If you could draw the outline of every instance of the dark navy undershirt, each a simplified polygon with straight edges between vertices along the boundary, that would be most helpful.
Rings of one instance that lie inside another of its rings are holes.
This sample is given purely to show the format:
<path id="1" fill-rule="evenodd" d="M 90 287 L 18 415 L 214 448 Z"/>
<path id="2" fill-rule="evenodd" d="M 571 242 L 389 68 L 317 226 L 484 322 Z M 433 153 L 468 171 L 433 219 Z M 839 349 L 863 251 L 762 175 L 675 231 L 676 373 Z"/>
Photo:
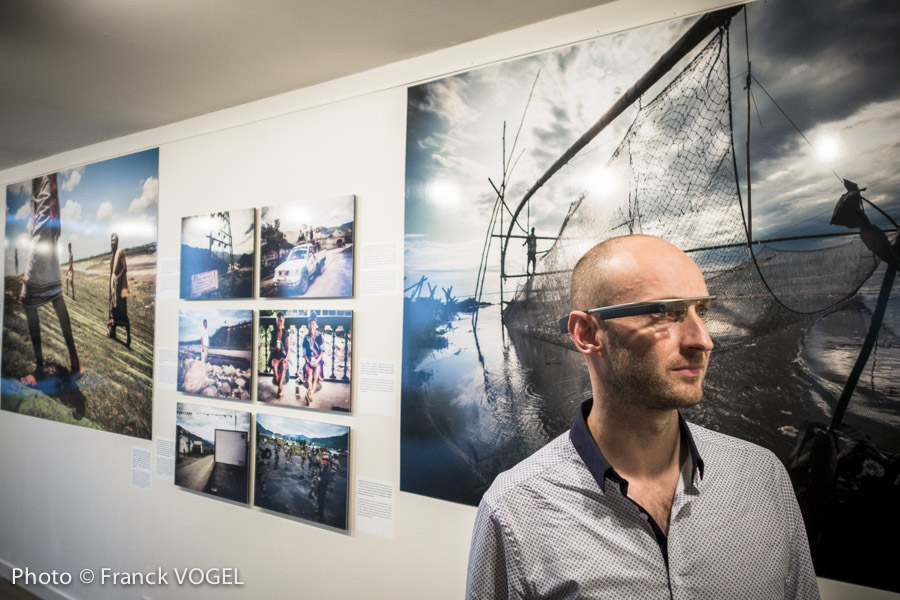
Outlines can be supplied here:
<path id="1" fill-rule="evenodd" d="M 586 420 L 591 410 L 592 404 L 592 399 L 584 402 L 573 420 L 569 435 L 576 450 L 604 494 L 606 478 L 618 483 L 620 493 L 636 506 L 639 511 L 646 517 L 651 526 L 665 563 L 668 570 L 667 538 L 653 517 L 635 501 L 627 496 L 628 481 L 619 475 L 605 458 L 595 442 L 588 428 Z M 703 474 L 703 462 L 686 422 L 679 412 L 678 417 L 682 440 L 687 441 L 692 464 L 692 477 L 698 472 L 702 480 Z"/>

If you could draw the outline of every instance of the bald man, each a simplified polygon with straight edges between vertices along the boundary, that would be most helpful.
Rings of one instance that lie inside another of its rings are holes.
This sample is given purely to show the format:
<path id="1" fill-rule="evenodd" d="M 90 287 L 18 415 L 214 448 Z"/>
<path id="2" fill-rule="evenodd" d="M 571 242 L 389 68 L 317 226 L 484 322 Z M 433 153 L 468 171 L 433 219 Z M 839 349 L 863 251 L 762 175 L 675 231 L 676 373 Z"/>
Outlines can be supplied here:
<path id="1" fill-rule="evenodd" d="M 712 301 L 699 268 L 685 253 L 662 239 L 649 236 L 629 236 L 609 239 L 588 251 L 574 267 L 570 289 L 571 313 L 559 322 L 587 363 L 594 398 L 581 406 L 570 430 L 494 481 L 478 508 L 470 553 L 467 589 L 468 598 L 819 598 L 802 518 L 787 474 L 775 455 L 761 447 L 687 423 L 678 410 L 700 403 L 704 378 L 713 344 L 704 321 Z"/>

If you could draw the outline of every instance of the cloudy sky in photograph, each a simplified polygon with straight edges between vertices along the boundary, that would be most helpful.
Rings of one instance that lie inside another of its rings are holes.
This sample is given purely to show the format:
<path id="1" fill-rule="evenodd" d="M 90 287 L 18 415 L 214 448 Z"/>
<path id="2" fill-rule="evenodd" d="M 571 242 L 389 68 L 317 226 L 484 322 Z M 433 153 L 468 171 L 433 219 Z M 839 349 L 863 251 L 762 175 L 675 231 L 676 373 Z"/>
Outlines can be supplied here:
<path id="1" fill-rule="evenodd" d="M 213 214 L 186 217 L 182 218 L 182 244 L 196 248 L 209 249 L 209 235 L 213 235 L 217 239 L 224 239 L 224 231 L 226 231 L 226 224 L 224 219 Z M 253 254 L 255 239 L 255 208 L 225 211 L 229 214 L 230 230 L 235 254 Z M 220 245 L 214 245 L 214 251 L 224 251 Z"/>
<path id="2" fill-rule="evenodd" d="M 349 432 L 349 427 L 306 420 L 278 417 L 271 415 L 257 414 L 257 423 L 271 432 L 292 435 L 303 435 L 310 439 L 334 437 L 343 435 Z"/>
<path id="3" fill-rule="evenodd" d="M 197 309 L 179 310 L 179 342 L 186 341 L 194 341 L 199 339 L 202 333 L 204 319 L 207 320 L 207 331 L 211 337 L 221 326 L 232 326 L 242 323 L 252 323 L 253 314 L 251 310 L 219 310 L 211 309 Z M 247 350 L 252 350 L 248 346 Z"/>
<path id="4" fill-rule="evenodd" d="M 410 88 L 408 102 L 406 189 L 406 286 L 413 284 L 423 274 L 442 287 L 454 285 L 455 296 L 472 295 L 495 195 L 488 178 L 499 187 L 503 179 L 503 130 L 506 122 L 507 202 L 514 207 L 551 164 L 605 112 L 694 21 L 677 20 L 481 69 Z M 836 231 L 827 221 L 844 188 L 834 172 L 869 189 L 863 194 L 896 216 L 900 213 L 896 160 L 900 120 L 898 12 L 887 3 L 865 0 L 823 4 L 806 0 L 764 0 L 751 4 L 748 15 L 753 73 L 765 89 L 754 81 L 751 132 L 753 221 L 754 239 Z M 627 183 L 610 178 L 605 166 L 634 117 L 635 107 L 621 116 L 562 169 L 531 200 L 530 223 L 539 235 L 555 237 L 571 203 L 581 194 L 627 193 Z M 730 39 L 735 142 L 741 190 L 746 203 L 744 148 L 747 118 L 744 85 L 747 68 L 744 14 L 739 12 L 732 25 Z M 521 240 L 511 240 L 508 271 L 524 271 L 525 250 Z M 497 287 L 500 253 L 495 242 L 487 285 Z M 767 91 L 813 144 L 809 145 L 767 96 Z M 880 225 L 887 224 L 869 207 L 866 212 Z M 518 219 L 523 228 L 529 222 L 524 210 Z M 647 103 L 665 81 L 644 97 Z M 539 242 L 538 250 L 546 249 L 551 242 Z"/>
<path id="5" fill-rule="evenodd" d="M 296 231 L 303 227 L 334 227 L 354 222 L 355 207 L 354 196 L 342 196 L 334 198 L 307 200 L 261 208 L 261 223 L 272 223 L 278 218 L 281 232 Z"/>
<path id="6" fill-rule="evenodd" d="M 868 189 L 863 194 L 900 221 L 900 172 L 897 168 L 900 138 L 900 12 L 893 3 L 876 0 L 852 0 L 823 3 L 812 0 L 769 0 L 749 4 L 747 15 L 752 72 L 756 79 L 751 86 L 754 103 L 751 113 L 751 168 L 754 239 L 847 230 L 827 224 L 836 203 L 844 189 L 839 177 L 849 179 Z M 732 67 L 735 126 L 734 136 L 742 182 L 745 187 L 746 96 L 744 81 L 747 70 L 744 19 L 740 14 L 732 28 Z M 866 212 L 881 227 L 889 224 L 867 205 Z M 805 141 L 780 110 L 779 105 L 810 142 Z"/>
<path id="7" fill-rule="evenodd" d="M 109 238 L 114 231 L 119 234 L 121 248 L 129 248 L 157 241 L 157 219 L 159 192 L 158 165 L 158 148 L 57 172 L 61 214 L 61 236 L 59 242 L 60 263 L 68 260 L 68 243 L 72 243 L 74 259 L 77 260 L 110 251 Z M 14 248 L 18 249 L 20 273 L 26 268 L 30 249 L 30 210 L 31 180 L 7 186 L 7 208 L 5 254 L 6 274 L 14 274 L 13 256 Z"/>
<path id="8" fill-rule="evenodd" d="M 246 412 L 178 402 L 176 414 L 176 423 L 192 433 L 213 444 L 215 443 L 215 430 L 219 429 L 235 431 L 249 431 L 250 425 L 250 413 Z"/>

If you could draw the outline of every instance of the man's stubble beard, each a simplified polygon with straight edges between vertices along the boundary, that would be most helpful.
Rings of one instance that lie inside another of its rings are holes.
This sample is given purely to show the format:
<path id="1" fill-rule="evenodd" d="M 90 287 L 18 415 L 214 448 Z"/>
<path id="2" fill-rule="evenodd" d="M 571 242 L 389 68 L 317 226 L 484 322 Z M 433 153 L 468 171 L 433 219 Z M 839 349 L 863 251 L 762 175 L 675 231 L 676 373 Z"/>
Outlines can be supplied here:
<path id="1" fill-rule="evenodd" d="M 665 365 L 665 369 L 662 373 L 650 353 L 640 356 L 628 349 L 611 330 L 607 330 L 610 346 L 609 361 L 604 385 L 613 399 L 622 401 L 633 408 L 639 405 L 647 409 L 665 411 L 686 408 L 696 405 L 702 400 L 703 384 L 705 380 L 705 370 L 700 383 L 685 390 L 676 389 L 674 379 L 670 379 L 665 376 L 678 377 L 668 369 L 669 365 Z M 685 363 L 703 365 L 705 361 L 702 352 L 696 352 L 690 355 L 681 355 L 678 366 Z"/>

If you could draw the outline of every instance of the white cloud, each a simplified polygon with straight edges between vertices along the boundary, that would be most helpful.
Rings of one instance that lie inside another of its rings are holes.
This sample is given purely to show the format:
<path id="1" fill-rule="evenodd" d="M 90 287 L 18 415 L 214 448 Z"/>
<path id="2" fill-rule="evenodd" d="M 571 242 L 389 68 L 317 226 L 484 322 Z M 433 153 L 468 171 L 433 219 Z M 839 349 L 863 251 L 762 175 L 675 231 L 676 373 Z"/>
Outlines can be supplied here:
<path id="1" fill-rule="evenodd" d="M 26 202 L 17 210 L 15 215 L 17 219 L 26 219 L 30 217 L 30 202 Z"/>
<path id="2" fill-rule="evenodd" d="M 159 180 L 151 176 L 144 182 L 143 186 L 142 195 L 138 198 L 134 199 L 129 207 L 129 212 L 140 212 L 151 206 L 158 204 L 159 190 Z"/>
<path id="3" fill-rule="evenodd" d="M 67 223 L 71 221 L 80 221 L 82 217 L 82 208 L 79 203 L 71 200 L 67 200 L 61 210 L 61 218 L 63 223 Z"/>
<path id="4" fill-rule="evenodd" d="M 83 167 L 61 173 L 64 179 L 61 188 L 64 191 L 72 191 L 80 181 L 83 173 Z"/>
<path id="5" fill-rule="evenodd" d="M 105 201 L 98 208 L 96 217 L 98 221 L 106 221 L 111 220 L 115 216 L 113 210 L 113 206 L 111 202 Z"/>
<path id="6" fill-rule="evenodd" d="M 9 185 L 8 188 L 14 195 L 18 195 L 28 193 L 30 193 L 31 182 L 32 181 L 28 180 Z"/>
<path id="7" fill-rule="evenodd" d="M 21 249 L 26 250 L 30 248 L 31 236 L 27 233 L 21 233 L 16 240 L 15 247 Z"/>

